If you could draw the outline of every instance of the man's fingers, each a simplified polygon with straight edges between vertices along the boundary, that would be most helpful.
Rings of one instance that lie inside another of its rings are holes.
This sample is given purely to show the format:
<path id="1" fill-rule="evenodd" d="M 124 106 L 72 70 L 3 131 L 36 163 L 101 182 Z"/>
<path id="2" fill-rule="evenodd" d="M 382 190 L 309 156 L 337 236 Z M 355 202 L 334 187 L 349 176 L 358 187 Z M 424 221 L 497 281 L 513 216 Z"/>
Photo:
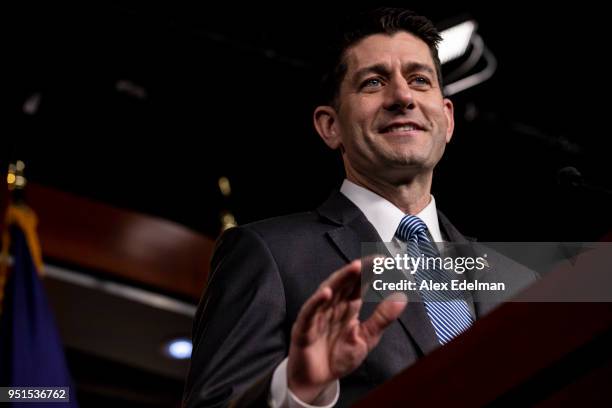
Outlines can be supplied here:
<path id="1" fill-rule="evenodd" d="M 335 325 L 341 322 L 349 320 L 349 316 L 356 314 L 359 308 L 354 303 L 360 299 L 361 261 L 357 260 L 346 265 L 335 272 L 319 286 L 318 290 L 304 303 L 298 315 L 293 329 L 294 339 L 300 343 L 309 343 L 323 322 L 328 325 Z"/>
<path id="2" fill-rule="evenodd" d="M 387 298 L 378 305 L 374 312 L 362 325 L 363 333 L 370 349 L 376 345 L 383 331 L 387 327 L 401 315 L 407 304 L 408 300 L 405 294 L 401 292 L 397 292 Z"/>
<path id="3" fill-rule="evenodd" d="M 328 287 L 321 287 L 305 302 L 300 311 L 296 320 L 294 328 L 296 331 L 302 334 L 306 334 L 314 324 L 316 315 L 332 298 L 332 290 Z"/>
<path id="4" fill-rule="evenodd" d="M 327 286 L 331 288 L 335 295 L 341 293 L 348 288 L 352 288 L 355 282 L 360 280 L 361 268 L 361 260 L 356 260 L 344 266 L 336 271 L 319 286 Z"/>

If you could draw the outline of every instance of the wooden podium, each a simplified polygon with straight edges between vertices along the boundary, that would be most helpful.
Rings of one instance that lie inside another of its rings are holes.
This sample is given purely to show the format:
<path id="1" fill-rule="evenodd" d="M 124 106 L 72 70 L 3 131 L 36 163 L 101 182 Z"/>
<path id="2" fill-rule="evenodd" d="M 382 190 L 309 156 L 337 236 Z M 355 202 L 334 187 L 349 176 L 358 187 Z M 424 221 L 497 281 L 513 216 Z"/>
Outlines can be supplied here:
<path id="1" fill-rule="evenodd" d="M 612 406 L 612 280 L 612 264 L 608 263 L 576 275 L 575 270 L 558 270 L 549 274 L 519 295 L 516 302 L 506 303 L 475 323 L 471 329 L 445 346 L 440 348 L 371 392 L 354 406 L 359 407 L 469 407 L 492 406 L 514 407 L 533 406 L 547 407 L 570 406 Z M 568 299 L 572 302 L 540 301 L 545 299 L 554 300 Z M 580 299 L 593 299 L 599 302 L 579 302 Z"/>

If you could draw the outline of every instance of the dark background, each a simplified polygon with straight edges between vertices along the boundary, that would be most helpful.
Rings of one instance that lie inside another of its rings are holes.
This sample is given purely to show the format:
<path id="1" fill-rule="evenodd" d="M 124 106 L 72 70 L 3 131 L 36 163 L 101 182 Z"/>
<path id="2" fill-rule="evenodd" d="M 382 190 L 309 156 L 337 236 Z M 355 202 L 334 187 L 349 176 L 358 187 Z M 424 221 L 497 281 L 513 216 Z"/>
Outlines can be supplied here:
<path id="1" fill-rule="evenodd" d="M 8 49 L 4 51 L 6 100 L 2 160 L 24 158 L 30 180 L 120 206 L 175 220 L 214 237 L 219 231 L 219 212 L 229 206 L 239 223 L 316 207 L 343 178 L 338 155 L 325 148 L 311 126 L 314 81 L 312 64 L 325 41 L 325 26 L 356 6 L 306 3 L 245 7 L 237 4 L 188 6 L 169 3 L 142 6 L 95 2 L 85 5 L 23 5 L 7 15 L 10 29 Z M 607 137 L 606 69 L 603 65 L 608 41 L 601 9 L 586 5 L 535 10 L 527 3 L 444 6 L 416 4 L 414 8 L 438 23 L 466 12 L 479 22 L 479 33 L 498 60 L 498 70 L 490 81 L 454 96 L 458 129 L 436 176 L 434 190 L 438 204 L 465 233 L 483 240 L 597 240 L 610 229 L 609 196 L 577 190 L 569 191 L 557 187 L 557 170 L 574 165 L 592 184 L 609 185 L 610 164 Z M 116 90 L 117 80 L 128 80 L 146 90 L 145 100 Z M 42 95 L 37 116 L 22 114 L 23 101 L 35 91 Z M 229 176 L 234 191 L 229 203 L 222 201 L 216 182 L 219 176 Z"/>

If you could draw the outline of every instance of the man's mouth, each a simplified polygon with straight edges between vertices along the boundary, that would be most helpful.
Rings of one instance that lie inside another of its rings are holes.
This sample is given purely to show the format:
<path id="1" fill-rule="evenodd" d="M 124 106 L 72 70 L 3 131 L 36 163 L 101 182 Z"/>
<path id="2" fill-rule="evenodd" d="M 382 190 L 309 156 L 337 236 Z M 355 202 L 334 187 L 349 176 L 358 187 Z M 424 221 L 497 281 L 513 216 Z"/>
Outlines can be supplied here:
<path id="1" fill-rule="evenodd" d="M 423 126 L 415 122 L 403 122 L 399 123 L 393 123 L 382 128 L 380 133 L 390 133 L 403 132 L 420 131 L 425 130 Z"/>

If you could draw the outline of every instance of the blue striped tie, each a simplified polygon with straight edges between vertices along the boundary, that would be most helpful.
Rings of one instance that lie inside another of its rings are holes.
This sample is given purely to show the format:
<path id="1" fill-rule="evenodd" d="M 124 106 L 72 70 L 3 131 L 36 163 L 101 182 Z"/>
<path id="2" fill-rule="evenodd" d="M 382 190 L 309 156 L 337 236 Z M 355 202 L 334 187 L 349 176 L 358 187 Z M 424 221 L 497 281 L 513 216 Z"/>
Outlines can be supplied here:
<path id="1" fill-rule="evenodd" d="M 424 290 L 420 291 L 426 310 L 441 344 L 445 344 L 470 327 L 473 322 L 467 303 L 457 293 L 451 294 L 450 291 Z M 418 257 L 422 254 L 426 257 L 439 257 L 440 255 L 437 249 L 430 240 L 426 224 L 418 216 L 406 215 L 401 221 L 395 235 L 401 240 L 407 243 L 407 252 L 410 257 Z M 415 275 L 416 282 L 419 288 L 423 280 L 439 283 L 447 283 L 450 289 L 451 278 L 445 271 L 434 268 L 418 268 Z"/>

